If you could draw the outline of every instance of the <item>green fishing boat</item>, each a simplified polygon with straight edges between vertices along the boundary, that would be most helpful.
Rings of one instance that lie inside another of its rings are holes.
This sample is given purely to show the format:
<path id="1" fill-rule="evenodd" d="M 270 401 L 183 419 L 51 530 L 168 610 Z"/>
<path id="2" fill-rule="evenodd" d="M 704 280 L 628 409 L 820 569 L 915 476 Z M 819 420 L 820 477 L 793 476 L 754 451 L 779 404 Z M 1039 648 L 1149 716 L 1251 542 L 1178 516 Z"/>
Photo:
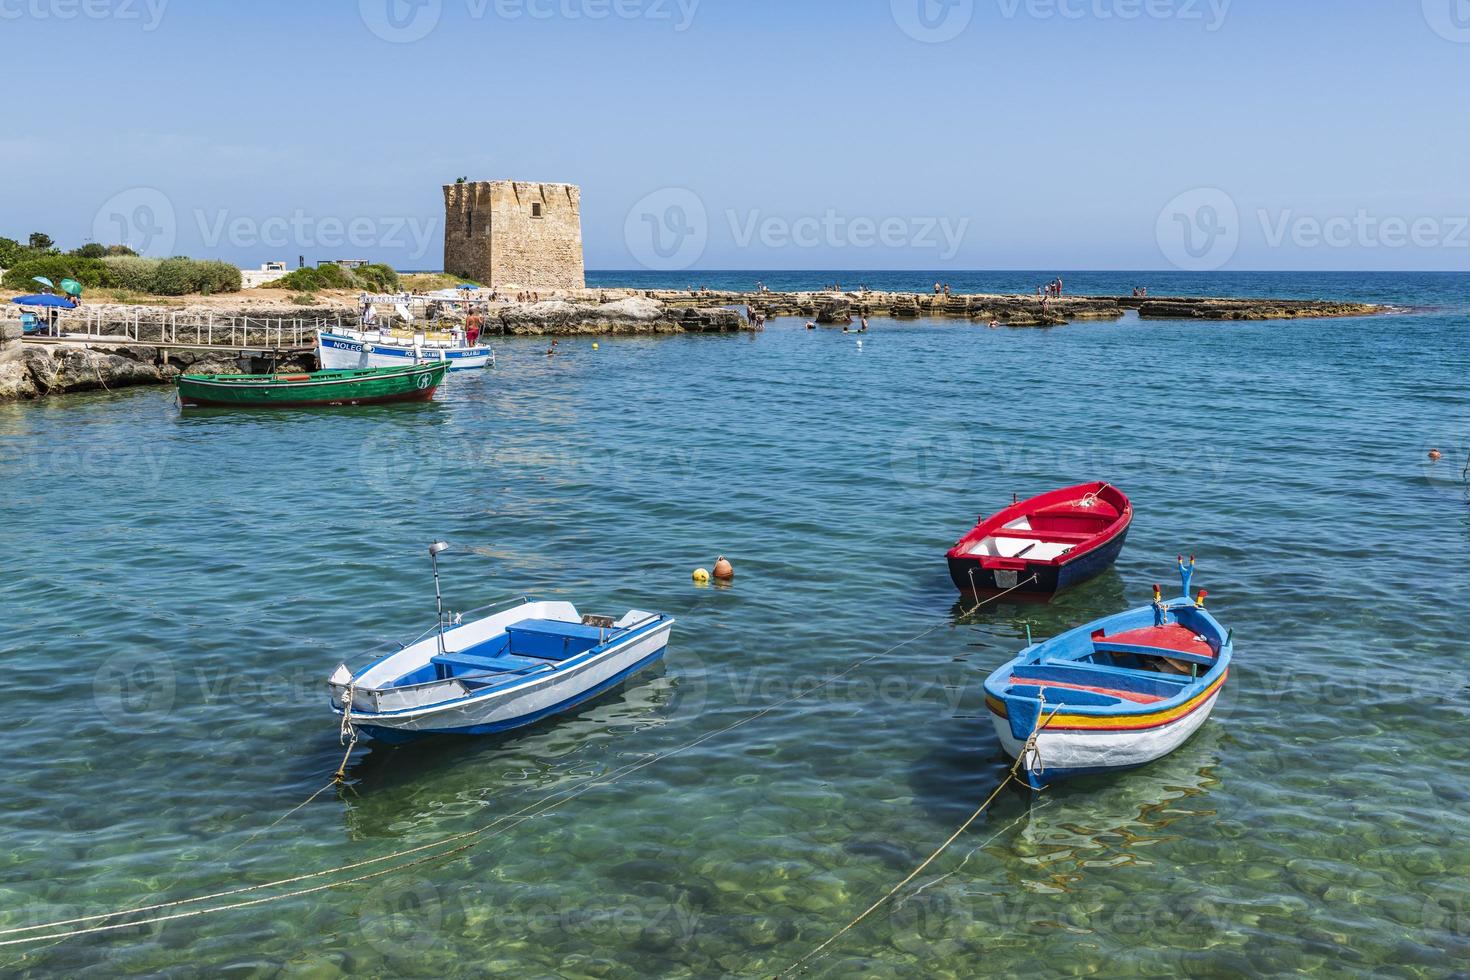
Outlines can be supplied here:
<path id="1" fill-rule="evenodd" d="M 443 381 L 451 365 L 447 362 L 440 363 L 360 370 L 328 370 L 299 374 L 243 375 L 181 375 L 177 381 L 181 404 L 186 407 L 249 407 L 296 408 L 429 401 Z"/>

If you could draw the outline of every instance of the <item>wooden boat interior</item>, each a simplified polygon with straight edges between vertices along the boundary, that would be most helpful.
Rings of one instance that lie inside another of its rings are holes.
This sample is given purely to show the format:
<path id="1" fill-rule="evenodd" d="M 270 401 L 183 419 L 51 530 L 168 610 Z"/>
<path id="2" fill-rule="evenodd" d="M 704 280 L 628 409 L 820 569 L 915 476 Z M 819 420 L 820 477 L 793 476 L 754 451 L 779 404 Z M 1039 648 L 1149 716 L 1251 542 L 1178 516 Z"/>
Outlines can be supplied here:
<path id="1" fill-rule="evenodd" d="M 1138 626 L 1110 633 L 1100 629 L 1088 636 L 1075 635 L 1062 645 L 1045 644 L 1038 649 L 1036 661 L 1014 666 L 1006 693 L 1017 697 L 1042 698 L 1050 705 L 1111 707 L 1126 704 L 1147 705 L 1170 701 L 1192 690 L 1220 656 L 1221 642 L 1192 605 L 1170 608 L 1171 621 L 1161 626 Z"/>

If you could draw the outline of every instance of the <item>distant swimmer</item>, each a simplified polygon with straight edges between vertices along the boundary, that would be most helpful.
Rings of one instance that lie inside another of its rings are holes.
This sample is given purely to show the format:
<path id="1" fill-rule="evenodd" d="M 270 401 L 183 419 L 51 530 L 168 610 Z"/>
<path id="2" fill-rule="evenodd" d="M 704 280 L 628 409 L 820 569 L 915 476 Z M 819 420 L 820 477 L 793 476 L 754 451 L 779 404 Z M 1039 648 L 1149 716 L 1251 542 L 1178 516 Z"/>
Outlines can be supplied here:
<path id="1" fill-rule="evenodd" d="M 869 328 L 869 322 L 867 316 L 862 316 L 861 321 L 860 332 L 867 332 Z"/>
<path id="2" fill-rule="evenodd" d="M 806 329 L 811 330 L 816 330 L 816 323 L 811 321 L 806 323 Z"/>

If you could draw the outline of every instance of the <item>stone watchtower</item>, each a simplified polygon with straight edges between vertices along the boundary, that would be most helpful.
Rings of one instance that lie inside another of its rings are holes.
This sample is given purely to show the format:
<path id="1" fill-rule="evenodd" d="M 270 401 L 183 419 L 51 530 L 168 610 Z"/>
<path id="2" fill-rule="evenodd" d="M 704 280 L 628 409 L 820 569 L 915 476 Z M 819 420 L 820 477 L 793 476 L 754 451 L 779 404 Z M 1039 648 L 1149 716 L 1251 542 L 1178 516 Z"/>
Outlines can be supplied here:
<path id="1" fill-rule="evenodd" d="M 444 187 L 446 209 L 444 271 L 499 289 L 581 289 L 586 287 L 580 216 L 580 188 L 574 185 L 501 181 L 456 183 Z"/>

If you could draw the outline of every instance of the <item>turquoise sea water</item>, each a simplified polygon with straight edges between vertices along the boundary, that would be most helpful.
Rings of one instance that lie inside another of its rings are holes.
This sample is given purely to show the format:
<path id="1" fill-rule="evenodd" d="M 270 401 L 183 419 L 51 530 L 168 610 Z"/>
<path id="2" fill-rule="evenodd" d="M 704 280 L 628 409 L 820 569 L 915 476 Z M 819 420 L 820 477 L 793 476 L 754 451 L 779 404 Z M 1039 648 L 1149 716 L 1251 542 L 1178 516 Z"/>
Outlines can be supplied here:
<path id="1" fill-rule="evenodd" d="M 1197 554 L 1215 614 L 1236 631 L 1237 669 L 1211 723 L 1173 757 L 1129 775 L 1080 781 L 1039 797 L 1012 791 L 896 899 L 806 965 L 811 976 L 1279 974 L 1449 976 L 1470 958 L 1470 681 L 1461 625 L 1470 614 L 1470 505 L 1459 473 L 1470 453 L 1470 276 L 1214 276 L 1198 292 L 1357 297 L 1416 307 L 1402 316 L 1282 323 L 1091 322 L 1052 330 L 989 330 L 958 321 L 877 322 L 863 339 L 781 320 L 760 335 L 564 341 L 553 359 L 542 341 L 505 341 L 494 374 L 454 379 L 434 404 L 351 412 L 180 414 L 168 391 L 138 390 L 0 407 L 0 481 L 4 494 L 0 708 L 7 722 L 0 931 L 310 875 L 493 827 L 458 854 L 435 851 L 157 913 L 250 902 L 432 859 L 338 888 L 62 942 L 0 947 L 0 973 L 41 976 L 131 971 L 252 977 L 365 975 L 606 977 L 774 975 L 825 940 L 910 873 L 988 797 L 1008 767 L 983 710 L 981 681 L 1025 642 L 1147 600 L 1180 552 Z M 443 565 L 448 603 L 462 609 L 513 593 L 570 598 L 587 612 L 653 608 L 680 618 L 666 665 L 572 716 L 501 738 L 358 749 L 347 785 L 290 812 L 328 781 L 342 754 L 322 683 L 338 662 L 431 623 L 434 597 L 424 547 L 437 536 L 457 544 Z M 1045 606 L 1004 602 L 969 615 L 947 580 L 943 552 L 977 517 L 1029 492 L 1089 479 L 1110 479 L 1132 494 L 1139 517 L 1117 570 Z M 724 553 L 737 565 L 732 588 L 695 588 L 689 573 Z M 1123 273 L 1082 291 L 1126 291 L 1137 277 Z"/>

